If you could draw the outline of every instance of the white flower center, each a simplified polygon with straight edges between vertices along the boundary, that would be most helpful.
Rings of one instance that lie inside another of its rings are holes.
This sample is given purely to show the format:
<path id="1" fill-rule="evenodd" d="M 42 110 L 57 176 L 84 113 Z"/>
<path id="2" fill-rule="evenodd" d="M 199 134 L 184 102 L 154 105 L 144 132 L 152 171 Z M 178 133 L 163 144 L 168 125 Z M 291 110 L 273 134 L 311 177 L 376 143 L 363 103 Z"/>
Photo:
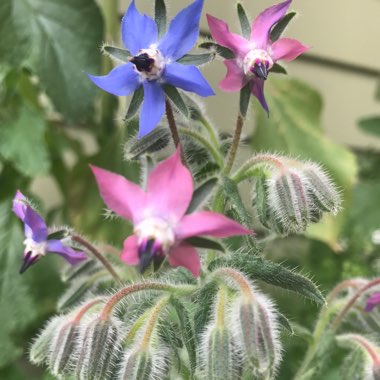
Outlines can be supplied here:
<path id="1" fill-rule="evenodd" d="M 46 241 L 45 241 L 38 243 L 33 240 L 34 239 L 28 238 L 24 240 L 25 250 L 25 254 L 26 254 L 31 251 L 30 258 L 31 259 L 35 257 L 38 257 L 46 255 L 47 243 Z"/>
<path id="2" fill-rule="evenodd" d="M 165 220 L 156 217 L 152 217 L 142 221 L 134 228 L 134 232 L 138 238 L 138 245 L 150 240 L 154 240 L 155 243 L 161 246 L 163 253 L 167 253 L 174 244 L 175 240 L 175 235 L 173 229 Z"/>
<path id="3" fill-rule="evenodd" d="M 140 76 L 144 80 L 152 81 L 160 78 L 165 67 L 166 62 L 160 51 L 154 48 L 150 48 L 148 49 L 141 49 L 136 56 L 131 59 L 131 61 L 134 65 L 134 69 Z"/>
<path id="4" fill-rule="evenodd" d="M 243 63 L 243 67 L 245 75 L 250 76 L 256 75 L 260 77 L 258 71 L 262 65 L 264 70 L 268 71 L 272 68 L 274 63 L 268 52 L 266 50 L 258 49 L 252 49 L 245 57 Z"/>

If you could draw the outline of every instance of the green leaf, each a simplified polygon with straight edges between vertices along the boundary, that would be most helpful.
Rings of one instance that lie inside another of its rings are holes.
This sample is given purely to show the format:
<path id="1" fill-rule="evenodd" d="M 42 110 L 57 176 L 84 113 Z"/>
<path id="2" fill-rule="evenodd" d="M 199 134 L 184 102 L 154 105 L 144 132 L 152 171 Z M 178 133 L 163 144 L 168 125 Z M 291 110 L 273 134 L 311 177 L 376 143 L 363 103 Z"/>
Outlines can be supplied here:
<path id="1" fill-rule="evenodd" d="M 212 271 L 222 266 L 231 266 L 241 271 L 250 277 L 253 281 L 261 280 L 269 284 L 293 291 L 317 303 L 322 305 L 325 303 L 325 299 L 314 283 L 309 279 L 287 268 L 280 264 L 265 260 L 260 257 L 253 255 L 249 252 L 239 252 L 228 258 L 219 258 L 210 263 L 209 268 Z"/>
<path id="2" fill-rule="evenodd" d="M 0 339 L 1 343 L 0 358 L 0 368 L 12 362 L 23 352 L 20 346 L 21 340 L 16 344 L 15 335 L 20 333 L 26 326 L 36 318 L 36 308 L 28 291 L 26 278 L 19 275 L 18 270 L 22 260 L 23 248 L 22 244 L 24 237 L 21 231 L 18 221 L 11 212 L 11 201 L 5 201 L 0 203 L 0 304 Z"/>
<path id="3" fill-rule="evenodd" d="M 39 77 L 41 85 L 51 99 L 57 110 L 70 120 L 82 120 L 89 116 L 95 94 L 93 83 L 86 76 L 84 71 L 95 74 L 99 72 L 101 55 L 100 57 L 99 50 L 103 36 L 103 24 L 100 12 L 95 2 L 91 0 L 52 0 L 48 1 L 40 0 L 24 0 L 20 1 L 2 0 L 0 8 L 0 20 L 6 20 L 6 17 L 12 16 L 12 22 L 18 31 L 14 34 L 8 30 L 2 35 L 9 35 L 13 38 L 7 38 L 6 46 L 10 46 L 15 55 L 24 55 L 27 50 L 27 65 Z M 28 40 L 28 49 L 25 48 L 24 40 Z"/>
<path id="4" fill-rule="evenodd" d="M 159 38 L 163 36 L 164 35 L 166 31 L 167 21 L 167 15 L 165 1 L 163 0 L 155 0 L 155 20 L 157 25 Z"/>
<path id="5" fill-rule="evenodd" d="M 284 16 L 272 29 L 270 33 L 270 39 L 274 42 L 278 40 L 281 36 L 285 30 L 289 23 L 294 17 L 296 14 L 296 12 L 290 12 Z"/>
<path id="6" fill-rule="evenodd" d="M 239 3 L 237 4 L 237 8 L 238 16 L 239 20 L 243 36 L 247 39 L 249 40 L 251 35 L 251 26 L 244 8 L 241 3 Z"/>
<path id="7" fill-rule="evenodd" d="M 176 62 L 186 65 L 189 65 L 200 66 L 210 62 L 215 58 L 215 54 L 213 53 L 206 53 L 202 54 L 186 54 Z"/>
<path id="8" fill-rule="evenodd" d="M 169 85 L 165 85 L 164 88 L 165 93 L 174 104 L 179 111 L 187 118 L 188 118 L 189 114 L 189 112 L 185 102 L 176 87 Z"/>
<path id="9" fill-rule="evenodd" d="M 125 118 L 125 120 L 129 120 L 133 118 L 137 113 L 142 103 L 144 97 L 144 93 L 143 86 L 140 87 L 140 88 L 135 91 L 130 102 Z"/>
<path id="10" fill-rule="evenodd" d="M 188 243 L 193 246 L 200 248 L 215 250 L 225 252 L 223 245 L 218 242 L 214 240 L 202 237 L 192 237 L 185 240 Z"/>
<path id="11" fill-rule="evenodd" d="M 235 58 L 235 56 L 233 52 L 229 49 L 218 44 L 214 42 L 204 42 L 199 45 L 199 48 L 201 48 L 209 50 L 213 50 L 224 59 L 231 59 Z"/>
<path id="12" fill-rule="evenodd" d="M 281 65 L 277 63 L 274 63 L 273 67 L 270 70 L 270 72 L 275 73 L 283 74 L 287 74 L 287 72 L 285 68 Z"/>
<path id="13" fill-rule="evenodd" d="M 358 125 L 360 129 L 367 133 L 375 136 L 380 137 L 380 116 L 373 116 L 375 117 L 366 118 L 359 120 Z"/>
<path id="14" fill-rule="evenodd" d="M 9 161 L 22 173 L 27 176 L 33 176 L 45 173 L 49 170 L 50 162 L 44 137 L 46 129 L 46 123 L 40 114 L 26 106 L 23 106 L 18 117 L 14 120 L 8 122 L 4 122 L 0 130 L 0 153 L 5 159 Z"/>
<path id="15" fill-rule="evenodd" d="M 191 202 L 185 214 L 189 214 L 197 210 L 206 201 L 215 187 L 218 181 L 217 177 L 212 177 L 204 182 L 196 188 L 193 194 Z"/>
<path id="16" fill-rule="evenodd" d="M 277 313 L 277 317 L 279 324 L 291 334 L 293 335 L 294 333 L 294 331 L 290 322 L 287 317 L 286 317 L 281 313 Z"/>
<path id="17" fill-rule="evenodd" d="M 240 112 L 244 119 L 246 117 L 250 99 L 251 95 L 251 88 L 249 82 L 247 85 L 243 87 L 240 91 L 240 101 L 239 99 Z"/>
<path id="18" fill-rule="evenodd" d="M 281 78 L 272 76 L 266 83 L 266 96 L 270 111 L 270 118 L 255 101 L 256 118 L 255 124 L 257 128 L 252 138 L 252 146 L 255 151 L 276 151 L 306 160 L 312 160 L 322 164 L 338 186 L 343 189 L 345 198 L 349 200 L 352 187 L 356 177 L 357 167 L 354 155 L 346 148 L 333 142 L 324 134 L 321 125 L 322 99 L 318 92 L 307 84 L 299 80 L 288 78 Z M 308 235 L 326 242 L 335 250 L 338 244 L 338 237 L 342 228 L 342 223 L 345 216 L 342 212 L 338 217 L 328 216 L 320 223 L 309 227 Z"/>
<path id="19" fill-rule="evenodd" d="M 129 50 L 125 49 L 118 48 L 113 46 L 105 45 L 102 49 L 105 54 L 111 58 L 120 61 L 127 63 L 130 62 L 130 57 L 131 59 L 132 55 Z"/>

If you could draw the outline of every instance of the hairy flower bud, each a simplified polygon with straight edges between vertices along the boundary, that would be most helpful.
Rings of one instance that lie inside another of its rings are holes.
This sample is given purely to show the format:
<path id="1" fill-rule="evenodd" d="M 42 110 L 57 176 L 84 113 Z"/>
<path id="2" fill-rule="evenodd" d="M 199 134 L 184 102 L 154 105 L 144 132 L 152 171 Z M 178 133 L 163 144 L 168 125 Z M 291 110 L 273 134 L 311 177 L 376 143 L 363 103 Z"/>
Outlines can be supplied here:
<path id="1" fill-rule="evenodd" d="M 123 337 L 119 321 L 114 319 L 106 320 L 95 319 L 82 331 L 79 339 L 79 343 L 81 347 L 76 368 L 76 374 L 79 379 L 88 380 L 86 379 L 97 380 L 102 380 L 109 379 L 115 366 L 115 362 L 118 357 L 120 349 L 120 343 Z"/>

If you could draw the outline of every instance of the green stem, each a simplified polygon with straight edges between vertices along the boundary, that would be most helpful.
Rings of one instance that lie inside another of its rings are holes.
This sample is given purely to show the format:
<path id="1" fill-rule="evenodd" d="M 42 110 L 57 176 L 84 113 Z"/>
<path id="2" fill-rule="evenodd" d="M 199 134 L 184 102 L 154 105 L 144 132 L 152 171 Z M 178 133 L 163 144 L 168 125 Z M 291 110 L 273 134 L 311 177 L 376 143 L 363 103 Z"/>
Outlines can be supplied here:
<path id="1" fill-rule="evenodd" d="M 212 143 L 215 147 L 220 145 L 220 144 L 216 130 L 213 127 L 206 117 L 202 117 L 200 120 L 200 121 L 202 124 L 207 130 L 212 141 Z"/>

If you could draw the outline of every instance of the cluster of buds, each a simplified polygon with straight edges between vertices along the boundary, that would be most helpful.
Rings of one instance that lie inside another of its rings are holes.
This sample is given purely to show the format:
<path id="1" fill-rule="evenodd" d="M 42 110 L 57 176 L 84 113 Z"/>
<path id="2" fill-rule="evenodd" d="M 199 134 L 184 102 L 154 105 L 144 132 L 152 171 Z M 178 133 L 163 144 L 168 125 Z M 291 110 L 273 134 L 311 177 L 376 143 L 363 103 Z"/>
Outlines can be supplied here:
<path id="1" fill-rule="evenodd" d="M 339 192 L 329 177 L 321 166 L 312 162 L 305 162 L 284 157 L 263 154 L 253 157 L 251 161 L 256 164 L 265 166 L 265 174 L 257 179 L 254 202 L 261 222 L 264 226 L 283 236 L 293 233 L 300 233 L 305 231 L 309 224 L 319 222 L 325 212 L 335 214 L 341 209 L 341 198 Z"/>

